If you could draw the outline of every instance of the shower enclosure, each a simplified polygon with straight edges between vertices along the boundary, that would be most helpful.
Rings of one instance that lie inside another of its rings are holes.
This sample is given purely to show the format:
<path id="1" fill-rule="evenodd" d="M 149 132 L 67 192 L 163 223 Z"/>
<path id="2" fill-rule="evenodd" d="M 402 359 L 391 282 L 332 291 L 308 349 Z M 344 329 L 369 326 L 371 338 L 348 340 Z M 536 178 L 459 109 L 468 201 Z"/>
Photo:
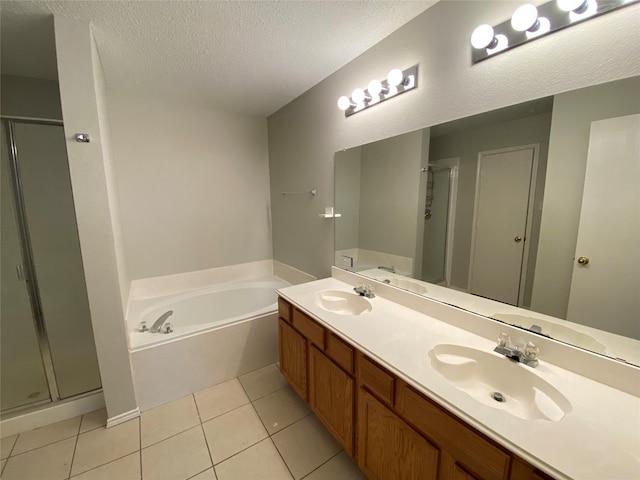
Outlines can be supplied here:
<path id="1" fill-rule="evenodd" d="M 0 372 L 1 388 L 0 408 L 3 415 L 36 405 L 55 402 L 96 390 L 101 386 L 76 222 L 62 122 L 3 118 L 1 136 L 1 227 Z"/>
<path id="2" fill-rule="evenodd" d="M 458 158 L 431 162 L 426 170 L 427 178 L 424 221 L 422 280 L 429 282 L 446 286 L 450 285 L 453 242 L 453 229 L 455 217 L 455 201 L 457 186 Z"/>

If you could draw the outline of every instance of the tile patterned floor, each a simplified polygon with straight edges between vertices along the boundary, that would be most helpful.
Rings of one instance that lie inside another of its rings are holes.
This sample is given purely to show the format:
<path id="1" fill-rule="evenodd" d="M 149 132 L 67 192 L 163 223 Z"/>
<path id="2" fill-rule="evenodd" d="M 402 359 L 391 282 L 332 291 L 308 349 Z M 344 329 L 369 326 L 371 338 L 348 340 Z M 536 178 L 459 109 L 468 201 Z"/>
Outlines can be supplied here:
<path id="1" fill-rule="evenodd" d="M 157 480 L 278 480 L 282 479 L 329 480 L 362 480 L 364 476 L 304 403 L 290 388 L 275 364 L 144 412 L 140 417 L 109 429 L 105 429 L 106 413 L 104 409 L 52 425 L 1 439 L 1 480 Z"/>

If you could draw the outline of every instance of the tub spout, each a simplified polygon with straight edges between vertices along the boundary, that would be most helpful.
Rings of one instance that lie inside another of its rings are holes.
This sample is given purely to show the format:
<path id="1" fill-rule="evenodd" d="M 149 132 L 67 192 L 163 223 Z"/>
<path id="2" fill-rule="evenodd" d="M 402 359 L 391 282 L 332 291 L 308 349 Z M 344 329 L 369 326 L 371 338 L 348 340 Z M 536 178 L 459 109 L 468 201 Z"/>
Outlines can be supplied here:
<path id="1" fill-rule="evenodd" d="M 149 331 L 152 333 L 156 333 L 160 332 L 165 321 L 173 314 L 173 310 L 169 310 L 163 314 L 155 321 L 153 325 Z"/>

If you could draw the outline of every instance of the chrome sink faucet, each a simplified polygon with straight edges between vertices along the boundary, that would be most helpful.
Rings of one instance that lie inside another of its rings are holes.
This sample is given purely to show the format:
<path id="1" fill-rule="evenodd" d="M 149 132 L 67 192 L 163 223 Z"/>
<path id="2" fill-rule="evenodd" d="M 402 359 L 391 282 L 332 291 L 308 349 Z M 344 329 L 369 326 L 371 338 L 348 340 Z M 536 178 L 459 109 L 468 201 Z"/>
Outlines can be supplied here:
<path id="1" fill-rule="evenodd" d="M 364 283 L 360 282 L 355 288 L 354 286 L 354 291 L 360 295 L 369 298 L 374 298 L 375 296 L 374 289 L 373 285 L 369 285 L 365 286 Z"/>
<path id="2" fill-rule="evenodd" d="M 520 349 L 519 345 L 511 343 L 510 337 L 505 333 L 501 333 L 498 338 L 498 343 L 494 350 L 496 352 L 506 356 L 509 359 L 517 361 L 533 368 L 537 367 L 539 363 L 537 358 L 539 353 L 539 349 L 533 342 L 527 342 L 524 346 L 523 350 Z"/>
<path id="3" fill-rule="evenodd" d="M 389 267 L 383 266 L 378 266 L 377 268 L 382 270 L 387 271 L 391 273 L 396 273 L 394 266 Z"/>

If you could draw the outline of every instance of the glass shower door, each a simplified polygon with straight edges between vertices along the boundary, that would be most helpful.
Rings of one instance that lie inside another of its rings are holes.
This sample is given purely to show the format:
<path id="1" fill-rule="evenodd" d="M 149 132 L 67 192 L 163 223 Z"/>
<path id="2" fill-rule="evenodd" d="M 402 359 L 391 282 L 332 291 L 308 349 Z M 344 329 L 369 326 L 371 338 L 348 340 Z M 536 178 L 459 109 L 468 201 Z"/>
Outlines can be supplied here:
<path id="1" fill-rule="evenodd" d="M 428 171 L 426 208 L 425 213 L 425 225 L 424 232 L 422 280 L 438 284 L 446 281 L 445 268 L 445 262 L 447 250 L 447 242 L 451 168 L 430 166 Z"/>
<path id="2" fill-rule="evenodd" d="M 2 381 L 0 404 L 3 411 L 51 400 L 32 309 L 29 297 L 16 208 L 13 192 L 7 137 L 3 127 L 1 138 L 1 182 L 0 186 L 1 204 L 1 236 L 0 281 L 1 287 L 0 310 L 0 376 Z"/>

